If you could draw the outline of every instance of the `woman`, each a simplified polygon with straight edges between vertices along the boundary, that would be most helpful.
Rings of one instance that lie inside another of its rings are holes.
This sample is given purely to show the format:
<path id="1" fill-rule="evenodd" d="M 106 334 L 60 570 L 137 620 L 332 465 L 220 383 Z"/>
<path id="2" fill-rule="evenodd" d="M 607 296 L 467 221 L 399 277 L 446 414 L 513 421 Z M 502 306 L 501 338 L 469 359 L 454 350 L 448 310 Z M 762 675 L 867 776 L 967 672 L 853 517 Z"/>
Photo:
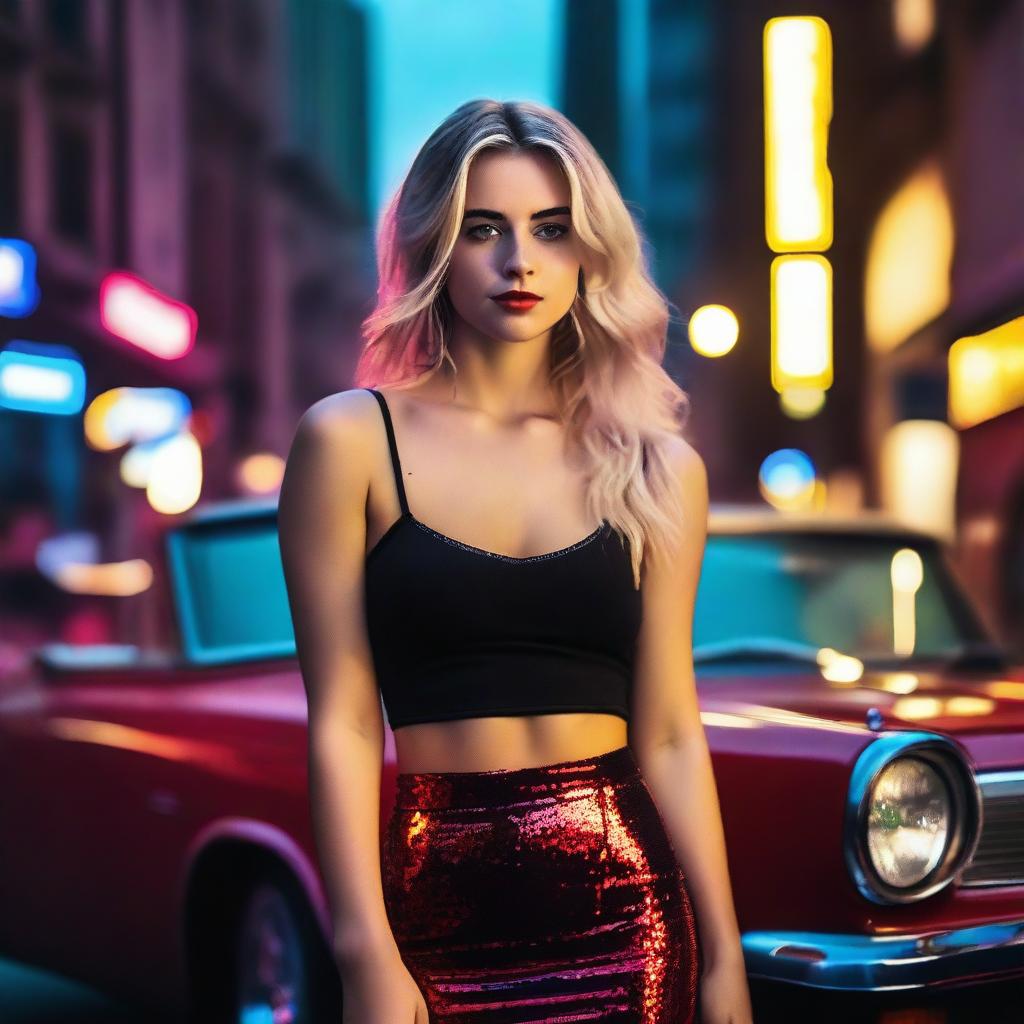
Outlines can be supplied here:
<path id="1" fill-rule="evenodd" d="M 691 658 L 690 624 L 706 529 L 707 489 L 702 461 L 678 434 L 686 398 L 662 368 L 668 305 L 647 274 L 637 230 L 604 164 L 581 133 L 560 113 L 537 104 L 478 100 L 461 105 L 430 135 L 381 219 L 378 237 L 379 303 L 365 322 L 357 388 L 323 398 L 306 412 L 296 433 L 279 499 L 280 542 L 309 709 L 310 791 L 318 851 L 332 912 L 346 1024 L 603 1021 L 683 1024 L 697 1019 L 714 1024 L 748 1024 L 751 1014 L 716 791 L 698 710 Z M 398 764 L 397 797 L 381 843 L 379 809 L 384 703 L 394 733 Z"/>

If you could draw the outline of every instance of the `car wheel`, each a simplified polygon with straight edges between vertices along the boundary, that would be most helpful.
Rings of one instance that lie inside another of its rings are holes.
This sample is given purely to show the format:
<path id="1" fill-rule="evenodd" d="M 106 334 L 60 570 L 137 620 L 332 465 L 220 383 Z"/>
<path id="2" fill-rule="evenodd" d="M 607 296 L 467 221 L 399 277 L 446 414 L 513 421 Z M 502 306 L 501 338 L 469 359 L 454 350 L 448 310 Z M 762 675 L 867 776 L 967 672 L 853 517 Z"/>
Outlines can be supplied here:
<path id="1" fill-rule="evenodd" d="M 243 881 L 233 897 L 224 895 L 220 919 L 211 914 L 196 925 L 201 945 L 197 949 L 193 993 L 188 1020 L 194 1024 L 318 1024 L 322 1021 L 342 1020 L 341 978 L 304 893 L 288 870 L 265 864 Z"/>
<path id="2" fill-rule="evenodd" d="M 235 949 L 235 982 L 236 1024 L 300 1024 L 309 1020 L 308 960 L 309 952 L 305 947 L 295 909 L 283 891 L 272 882 L 262 881 L 249 891 L 241 911 Z"/>

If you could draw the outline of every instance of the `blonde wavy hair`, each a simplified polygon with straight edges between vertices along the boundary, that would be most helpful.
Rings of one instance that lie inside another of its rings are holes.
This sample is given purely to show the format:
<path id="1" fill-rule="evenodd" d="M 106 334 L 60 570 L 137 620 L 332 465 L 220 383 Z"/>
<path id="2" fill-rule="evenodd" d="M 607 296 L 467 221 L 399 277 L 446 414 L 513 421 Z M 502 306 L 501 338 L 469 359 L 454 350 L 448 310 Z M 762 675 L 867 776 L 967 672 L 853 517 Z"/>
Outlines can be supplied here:
<path id="1" fill-rule="evenodd" d="M 607 168 L 583 133 L 560 112 L 537 103 L 476 99 L 460 105 L 429 136 L 379 218 L 376 238 L 379 281 L 376 308 L 362 323 L 363 346 L 354 373 L 355 387 L 406 387 L 448 364 L 458 373 L 447 347 L 455 314 L 445 290 L 450 259 L 463 218 L 469 170 L 474 158 L 483 150 L 540 151 L 557 159 L 571 190 L 571 221 L 581 243 L 580 289 L 572 308 L 552 329 L 549 375 L 569 442 L 580 446 L 587 482 L 587 512 L 595 521 L 606 519 L 630 548 L 634 587 L 639 589 L 645 544 L 658 551 L 676 548 L 683 509 L 666 455 L 669 435 L 680 435 L 688 410 L 687 396 L 662 367 L 670 318 L 669 303 L 650 277 L 645 241 Z"/>

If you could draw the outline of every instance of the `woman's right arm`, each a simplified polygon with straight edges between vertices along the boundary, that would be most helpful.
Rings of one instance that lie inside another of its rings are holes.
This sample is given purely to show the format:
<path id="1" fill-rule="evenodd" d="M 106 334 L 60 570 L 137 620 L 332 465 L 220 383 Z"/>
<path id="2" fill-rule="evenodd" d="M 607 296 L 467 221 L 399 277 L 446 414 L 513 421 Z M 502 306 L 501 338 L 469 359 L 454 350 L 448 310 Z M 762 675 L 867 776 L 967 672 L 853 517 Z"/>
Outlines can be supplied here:
<path id="1" fill-rule="evenodd" d="M 399 979 L 403 1010 L 420 997 L 403 968 L 385 911 L 380 866 L 380 798 L 384 729 L 380 698 L 365 626 L 363 584 L 367 499 L 374 442 L 369 415 L 378 408 L 373 397 L 361 389 L 334 394 L 312 405 L 299 422 L 288 458 L 278 505 L 279 540 L 301 671 L 307 697 L 309 787 L 313 829 L 333 925 L 333 951 L 343 977 L 352 975 L 377 1016 L 384 1008 L 375 990 Z M 350 1000 L 346 984 L 346 1020 Z M 413 1021 L 412 1011 L 401 1019 Z"/>

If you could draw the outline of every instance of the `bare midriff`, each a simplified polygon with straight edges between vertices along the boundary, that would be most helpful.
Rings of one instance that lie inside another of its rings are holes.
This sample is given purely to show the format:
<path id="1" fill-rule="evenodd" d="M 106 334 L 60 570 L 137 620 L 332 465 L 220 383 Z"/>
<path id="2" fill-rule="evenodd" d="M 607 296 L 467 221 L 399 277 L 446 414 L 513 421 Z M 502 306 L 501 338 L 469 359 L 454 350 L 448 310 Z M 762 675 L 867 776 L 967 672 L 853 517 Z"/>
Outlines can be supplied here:
<path id="1" fill-rule="evenodd" d="M 628 726 L 623 718 L 614 714 L 583 712 L 512 716 L 495 716 L 407 725 L 394 730 L 398 769 L 399 773 L 474 771 L 524 768 L 592 757 L 626 745 Z"/>

